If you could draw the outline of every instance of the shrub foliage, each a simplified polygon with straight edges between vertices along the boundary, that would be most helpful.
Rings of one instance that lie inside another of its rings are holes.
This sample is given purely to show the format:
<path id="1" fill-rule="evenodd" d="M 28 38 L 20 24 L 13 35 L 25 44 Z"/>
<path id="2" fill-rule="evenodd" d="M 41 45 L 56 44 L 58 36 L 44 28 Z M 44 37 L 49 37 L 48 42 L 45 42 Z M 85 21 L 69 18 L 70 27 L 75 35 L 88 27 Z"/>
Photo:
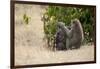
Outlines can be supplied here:
<path id="1" fill-rule="evenodd" d="M 64 22 L 66 26 L 67 25 L 70 25 L 72 19 L 77 18 L 79 19 L 83 27 L 84 35 L 85 38 L 83 43 L 86 43 L 94 41 L 93 40 L 94 33 L 92 32 L 94 31 L 95 19 L 94 20 L 95 17 L 94 12 L 94 8 L 89 8 L 83 7 L 79 8 L 81 7 L 69 7 L 55 6 L 48 6 L 48 8 L 46 8 L 46 12 L 44 13 L 42 18 L 44 23 L 44 30 L 46 38 L 47 38 L 48 44 L 50 46 L 54 45 L 54 39 L 56 31 L 57 23 L 58 22 Z"/>

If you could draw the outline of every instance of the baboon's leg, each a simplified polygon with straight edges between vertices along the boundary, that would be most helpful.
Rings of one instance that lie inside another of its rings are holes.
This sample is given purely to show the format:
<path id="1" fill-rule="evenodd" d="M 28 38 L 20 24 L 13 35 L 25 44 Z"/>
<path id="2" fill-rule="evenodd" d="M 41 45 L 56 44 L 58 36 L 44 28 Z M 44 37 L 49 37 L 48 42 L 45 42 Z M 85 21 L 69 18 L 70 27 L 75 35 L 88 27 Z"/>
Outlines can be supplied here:
<path id="1" fill-rule="evenodd" d="M 75 38 L 73 37 L 69 39 L 69 48 L 72 49 L 73 49 L 73 46 L 74 48 L 77 42 L 76 36 Z"/>
<path id="2" fill-rule="evenodd" d="M 79 49 L 81 45 L 81 44 L 80 40 L 77 44 L 76 42 L 75 49 Z"/>
<path id="3" fill-rule="evenodd" d="M 58 43 L 56 47 L 57 50 L 62 50 L 63 48 L 63 43 Z"/>
<path id="4" fill-rule="evenodd" d="M 70 39 L 66 38 L 66 48 L 68 51 L 69 47 L 69 40 Z"/>

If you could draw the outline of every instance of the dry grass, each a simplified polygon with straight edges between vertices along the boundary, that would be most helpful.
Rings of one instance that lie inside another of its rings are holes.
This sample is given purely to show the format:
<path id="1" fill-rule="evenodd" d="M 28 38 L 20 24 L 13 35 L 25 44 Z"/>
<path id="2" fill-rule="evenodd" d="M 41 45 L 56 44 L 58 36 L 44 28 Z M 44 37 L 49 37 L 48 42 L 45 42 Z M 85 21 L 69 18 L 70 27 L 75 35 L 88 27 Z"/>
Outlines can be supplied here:
<path id="1" fill-rule="evenodd" d="M 16 65 L 17 65 L 21 64 L 19 65 L 27 64 L 40 64 L 55 63 L 70 62 L 74 62 L 89 61 L 93 61 L 94 59 L 93 55 L 94 57 L 94 51 L 92 50 L 94 50 L 93 46 L 82 46 L 80 49 L 76 50 L 61 51 L 54 51 L 56 52 L 48 50 L 45 48 L 41 46 L 39 47 L 34 46 L 36 47 L 30 46 L 31 47 L 27 46 L 19 46 L 17 47 L 16 48 L 16 58 L 15 56 L 16 60 Z"/>
<path id="2" fill-rule="evenodd" d="M 31 5 L 26 5 L 16 4 L 15 7 L 16 7 L 15 10 L 15 65 L 19 65 L 34 64 L 41 64 L 54 63 L 71 62 L 89 61 L 93 61 L 94 59 L 94 47 L 93 45 L 89 46 L 83 46 L 79 49 L 75 50 L 61 51 L 52 51 L 47 49 L 47 47 L 46 42 L 42 39 L 44 38 L 43 27 L 43 22 L 41 20 L 42 13 L 44 12 L 44 7 L 42 7 L 38 5 L 37 6 Z M 23 23 L 23 14 L 25 13 L 29 16 L 31 17 L 29 24 L 27 25 Z"/>

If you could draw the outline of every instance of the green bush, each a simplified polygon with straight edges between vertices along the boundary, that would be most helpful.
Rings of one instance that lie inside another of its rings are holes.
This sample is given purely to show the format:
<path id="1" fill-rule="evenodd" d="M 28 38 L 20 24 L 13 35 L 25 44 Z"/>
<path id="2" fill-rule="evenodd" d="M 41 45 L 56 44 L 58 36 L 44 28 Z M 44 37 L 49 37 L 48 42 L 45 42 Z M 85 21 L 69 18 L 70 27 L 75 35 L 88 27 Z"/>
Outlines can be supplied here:
<path id="1" fill-rule="evenodd" d="M 84 38 L 84 43 L 92 42 L 93 41 L 93 37 L 92 39 L 94 32 L 93 34 L 94 28 L 93 30 L 94 24 L 94 9 L 92 8 L 83 8 L 69 7 L 55 6 L 49 6 L 46 10 L 46 11 L 43 16 L 44 27 L 44 31 L 47 39 L 48 41 L 48 45 L 53 45 L 52 42 L 54 42 L 54 39 L 56 31 L 57 22 L 61 22 L 60 21 L 65 23 L 65 25 L 69 25 L 70 24 L 72 19 L 78 18 L 80 21 L 83 27 L 84 34 L 85 40 Z"/>

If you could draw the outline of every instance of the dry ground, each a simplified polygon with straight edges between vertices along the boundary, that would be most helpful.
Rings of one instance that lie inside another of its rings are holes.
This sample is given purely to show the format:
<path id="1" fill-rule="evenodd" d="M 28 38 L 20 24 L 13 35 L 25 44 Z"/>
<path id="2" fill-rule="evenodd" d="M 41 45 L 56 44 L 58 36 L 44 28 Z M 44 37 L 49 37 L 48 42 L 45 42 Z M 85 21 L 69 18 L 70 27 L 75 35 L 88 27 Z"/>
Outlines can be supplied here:
<path id="1" fill-rule="evenodd" d="M 54 63 L 71 62 L 89 61 L 93 61 L 94 59 L 94 47 L 93 45 L 89 46 L 82 46 L 80 49 L 76 50 L 60 51 L 54 51 L 56 52 L 49 50 L 48 50 L 46 46 L 47 46 L 45 41 L 43 40 L 44 36 L 43 29 L 43 22 L 41 21 L 41 17 L 44 11 L 44 7 L 42 7 L 38 5 L 36 6 L 32 5 L 28 5 L 16 4 L 15 7 L 15 65 L 19 65 L 34 64 L 41 64 Z M 27 15 L 31 17 L 29 24 L 27 26 L 23 21 L 23 14 L 26 13 Z"/>

